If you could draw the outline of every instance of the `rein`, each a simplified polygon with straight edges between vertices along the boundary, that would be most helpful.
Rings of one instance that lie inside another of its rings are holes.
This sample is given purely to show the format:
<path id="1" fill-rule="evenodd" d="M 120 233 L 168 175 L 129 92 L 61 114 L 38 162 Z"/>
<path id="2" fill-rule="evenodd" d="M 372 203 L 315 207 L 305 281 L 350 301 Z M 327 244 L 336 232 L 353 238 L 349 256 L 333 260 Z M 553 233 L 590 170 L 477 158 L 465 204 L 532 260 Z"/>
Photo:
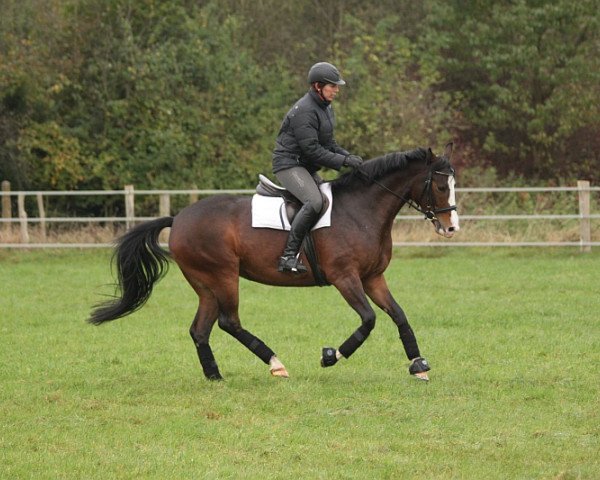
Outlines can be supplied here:
<path id="1" fill-rule="evenodd" d="M 447 176 L 454 176 L 454 170 L 450 173 L 430 170 L 427 177 L 420 199 L 421 200 L 426 197 L 426 206 L 425 210 L 412 200 L 398 194 L 377 180 L 369 178 L 367 174 L 356 168 L 356 171 L 384 190 L 390 193 L 397 198 L 401 200 L 417 211 L 425 215 L 425 219 L 433 220 L 437 220 L 437 214 L 457 210 L 456 205 L 443 208 L 436 209 L 433 204 L 434 204 L 432 187 L 432 177 L 434 173 Z"/>

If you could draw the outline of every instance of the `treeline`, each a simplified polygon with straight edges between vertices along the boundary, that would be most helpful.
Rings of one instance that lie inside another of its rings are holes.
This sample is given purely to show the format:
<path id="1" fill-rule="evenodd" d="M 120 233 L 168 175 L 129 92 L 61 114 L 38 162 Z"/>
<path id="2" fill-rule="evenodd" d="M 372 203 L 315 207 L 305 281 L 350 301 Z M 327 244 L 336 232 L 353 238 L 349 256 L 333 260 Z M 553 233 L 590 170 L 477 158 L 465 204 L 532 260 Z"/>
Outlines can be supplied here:
<path id="1" fill-rule="evenodd" d="M 0 0 L 0 180 L 11 180 L 14 189 L 87 189 L 120 188 L 128 182 L 139 188 L 245 188 L 254 185 L 257 172 L 269 173 L 271 152 L 280 121 L 292 102 L 306 90 L 306 71 L 315 61 L 326 60 L 338 65 L 347 83 L 336 103 L 338 143 L 366 158 L 427 144 L 439 152 L 450 138 L 458 145 L 457 165 L 465 172 L 496 172 L 500 176 L 520 175 L 527 178 L 565 182 L 580 178 L 600 180 L 600 87 L 599 16 L 596 0 L 514 0 L 510 1 L 410 0 L 219 0 Z"/>

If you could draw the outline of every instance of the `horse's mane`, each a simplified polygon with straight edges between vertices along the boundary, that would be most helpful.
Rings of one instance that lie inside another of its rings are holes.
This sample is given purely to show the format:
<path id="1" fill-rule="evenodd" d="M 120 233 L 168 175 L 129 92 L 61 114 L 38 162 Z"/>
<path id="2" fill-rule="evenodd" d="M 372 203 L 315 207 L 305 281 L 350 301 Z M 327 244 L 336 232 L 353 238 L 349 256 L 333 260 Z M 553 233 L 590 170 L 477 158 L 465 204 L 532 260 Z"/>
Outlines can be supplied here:
<path id="1" fill-rule="evenodd" d="M 354 183 L 359 179 L 377 180 L 390 172 L 407 168 L 408 164 L 413 161 L 424 161 L 427 156 L 427 150 L 423 148 L 419 148 L 409 151 L 391 153 L 365 161 L 360 168 L 360 175 L 353 171 L 346 173 L 331 182 L 332 188 L 343 188 Z M 447 160 L 441 159 L 447 164 Z M 440 165 L 439 170 L 444 166 Z M 441 163 L 439 159 L 436 163 Z"/>

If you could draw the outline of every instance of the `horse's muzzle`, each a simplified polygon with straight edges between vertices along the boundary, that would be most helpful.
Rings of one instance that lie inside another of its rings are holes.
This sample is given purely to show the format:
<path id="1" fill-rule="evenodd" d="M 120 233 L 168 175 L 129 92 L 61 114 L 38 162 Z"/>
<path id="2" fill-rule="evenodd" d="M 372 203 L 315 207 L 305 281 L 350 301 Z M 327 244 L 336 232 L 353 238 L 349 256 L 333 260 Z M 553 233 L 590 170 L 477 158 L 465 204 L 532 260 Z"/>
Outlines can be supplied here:
<path id="1" fill-rule="evenodd" d="M 458 232 L 460 229 L 458 222 L 458 217 L 454 218 L 456 214 L 454 211 L 450 216 L 450 225 L 447 226 L 443 225 L 441 221 L 437 218 L 431 220 L 434 226 L 436 233 L 447 238 L 452 238 L 456 232 Z"/>

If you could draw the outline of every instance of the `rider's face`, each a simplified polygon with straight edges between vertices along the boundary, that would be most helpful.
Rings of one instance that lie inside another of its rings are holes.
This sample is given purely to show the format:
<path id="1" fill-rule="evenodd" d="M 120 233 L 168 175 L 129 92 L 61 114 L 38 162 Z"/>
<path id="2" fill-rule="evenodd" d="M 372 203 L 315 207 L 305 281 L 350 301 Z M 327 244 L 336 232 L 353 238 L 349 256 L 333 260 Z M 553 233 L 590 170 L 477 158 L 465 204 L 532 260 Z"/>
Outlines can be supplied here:
<path id="1" fill-rule="evenodd" d="M 335 98 L 339 91 L 339 85 L 333 84 L 326 84 L 322 89 L 322 94 L 326 101 L 332 102 Z"/>

